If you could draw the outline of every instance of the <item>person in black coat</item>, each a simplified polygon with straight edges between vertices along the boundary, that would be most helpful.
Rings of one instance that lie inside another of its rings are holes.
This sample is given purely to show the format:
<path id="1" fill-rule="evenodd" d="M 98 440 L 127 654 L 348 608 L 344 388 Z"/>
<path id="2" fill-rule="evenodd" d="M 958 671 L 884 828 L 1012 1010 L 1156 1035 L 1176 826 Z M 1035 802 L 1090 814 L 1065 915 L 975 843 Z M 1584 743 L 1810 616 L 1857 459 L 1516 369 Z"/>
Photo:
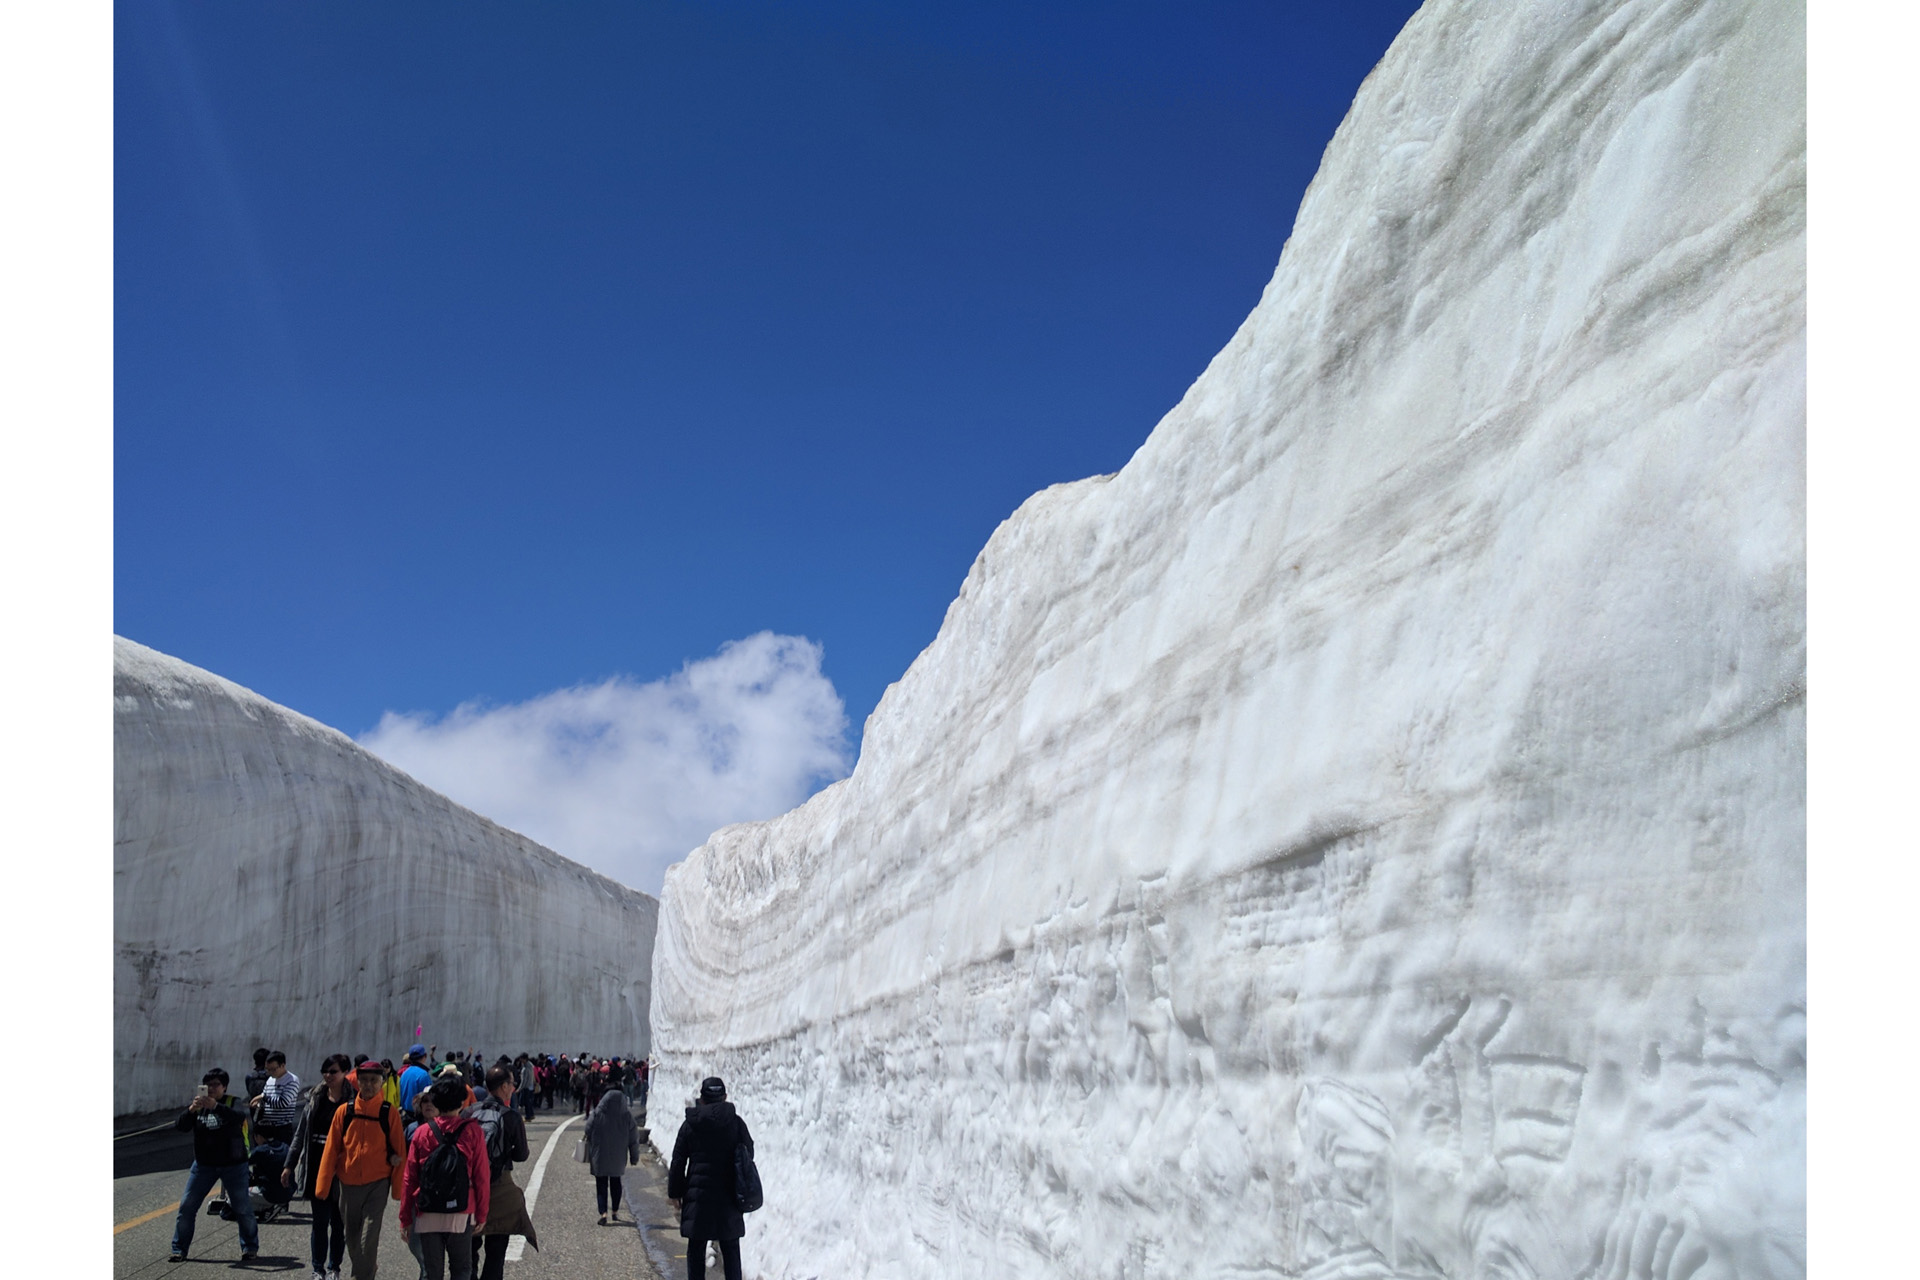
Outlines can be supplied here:
<path id="1" fill-rule="evenodd" d="M 200 1091 L 177 1118 L 174 1128 L 194 1135 L 194 1158 L 178 1210 L 171 1249 L 171 1261 L 184 1261 L 191 1246 L 201 1205 L 217 1181 L 225 1190 L 237 1216 L 242 1263 L 254 1261 L 259 1251 L 259 1231 L 250 1201 L 246 1115 L 226 1094 L 230 1076 L 217 1066 L 204 1074 Z"/>
<path id="2" fill-rule="evenodd" d="M 332 1054 L 323 1060 L 320 1075 L 321 1083 L 312 1089 L 297 1123 L 281 1181 L 309 1200 L 311 1208 L 310 1253 L 313 1273 L 320 1275 L 337 1275 L 345 1252 L 345 1225 L 338 1190 L 322 1201 L 314 1194 L 318 1168 L 335 1110 L 350 1103 L 355 1091 L 346 1082 L 346 1074 L 352 1067 L 351 1059 L 345 1054 Z"/>
<path id="3" fill-rule="evenodd" d="M 680 1232 L 688 1241 L 688 1280 L 705 1280 L 706 1242 L 717 1241 L 722 1255 L 726 1280 L 741 1280 L 740 1240 L 744 1233 L 744 1217 L 738 1205 L 735 1188 L 735 1150 L 743 1146 L 751 1159 L 754 1145 L 748 1128 L 726 1097 L 724 1082 L 712 1076 L 702 1082 L 698 1104 L 688 1108 L 675 1142 L 670 1168 L 667 1193 L 681 1217 Z"/>

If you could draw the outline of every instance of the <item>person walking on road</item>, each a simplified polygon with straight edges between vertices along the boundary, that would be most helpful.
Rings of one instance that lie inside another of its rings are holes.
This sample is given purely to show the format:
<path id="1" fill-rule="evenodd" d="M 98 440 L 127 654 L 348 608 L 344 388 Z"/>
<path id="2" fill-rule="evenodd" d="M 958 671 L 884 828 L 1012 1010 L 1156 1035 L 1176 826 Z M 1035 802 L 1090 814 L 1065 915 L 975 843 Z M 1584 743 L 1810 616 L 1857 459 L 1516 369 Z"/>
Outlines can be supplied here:
<path id="1" fill-rule="evenodd" d="M 526 1057 L 520 1064 L 518 1087 L 525 1120 L 530 1121 L 533 1117 L 533 1111 L 539 1099 L 540 1089 L 535 1061 L 530 1057 Z"/>
<path id="2" fill-rule="evenodd" d="M 486 1221 L 490 1205 L 490 1179 L 485 1141 L 480 1124 L 458 1112 L 467 1094 L 467 1086 L 454 1077 L 434 1082 L 428 1095 L 438 1115 L 423 1122 L 415 1132 L 404 1167 L 400 1211 L 401 1229 L 408 1240 L 418 1237 L 427 1280 L 472 1280 L 474 1225 Z M 452 1175 L 443 1177 L 441 1148 L 451 1148 L 457 1157 Z"/>
<path id="3" fill-rule="evenodd" d="M 409 1152 L 414 1136 L 422 1126 L 440 1114 L 433 1101 L 432 1087 L 415 1095 L 412 1117 L 405 1125 L 405 1135 Z M 404 1238 L 418 1266 L 417 1276 L 425 1278 L 427 1263 L 420 1232 L 414 1232 Z"/>
<path id="4" fill-rule="evenodd" d="M 465 1092 L 465 1101 L 462 1105 L 463 1110 L 478 1100 L 481 1096 L 480 1092 L 469 1084 L 465 1075 L 456 1065 L 446 1064 L 434 1076 L 435 1083 L 448 1079 L 456 1080 Z M 416 1105 L 420 1096 L 424 1096 L 424 1090 L 422 1095 L 416 1095 Z M 413 1131 L 409 1130 L 409 1138 Z"/>
<path id="5" fill-rule="evenodd" d="M 248 1149 L 245 1113 L 226 1096 L 230 1076 L 217 1066 L 203 1076 L 202 1087 L 175 1122 L 176 1129 L 194 1134 L 194 1157 L 179 1207 L 171 1247 L 170 1261 L 185 1261 L 191 1246 L 200 1209 L 216 1181 L 224 1188 L 238 1222 L 241 1263 L 253 1261 L 259 1253 L 259 1233 L 248 1190 Z"/>
<path id="6" fill-rule="evenodd" d="M 400 1099 L 399 1071 L 390 1059 L 383 1059 L 378 1063 L 385 1075 L 385 1082 L 383 1088 L 384 1096 L 389 1103 L 403 1111 L 405 1108 Z"/>
<path id="7" fill-rule="evenodd" d="M 512 1075 L 504 1068 L 493 1068 L 486 1077 L 487 1092 L 463 1113 L 480 1124 L 487 1148 L 490 1184 L 488 1213 L 479 1230 L 481 1251 L 480 1280 L 503 1280 L 509 1237 L 522 1234 L 538 1250 L 538 1240 L 522 1191 L 512 1176 L 514 1164 L 531 1158 L 525 1122 L 513 1109 L 514 1088 Z"/>
<path id="8" fill-rule="evenodd" d="M 628 1164 L 639 1161 L 640 1147 L 638 1128 L 624 1095 L 617 1090 L 609 1090 L 601 1096 L 586 1124 L 585 1140 L 589 1164 L 595 1178 L 596 1198 L 601 1226 L 617 1220 L 623 1192 L 623 1179 Z"/>
<path id="9" fill-rule="evenodd" d="M 584 1114 L 587 1110 L 588 1088 L 588 1074 L 584 1054 L 578 1061 L 571 1064 L 570 1079 L 576 1114 Z"/>
<path id="10" fill-rule="evenodd" d="M 310 1255 L 314 1280 L 338 1280 L 345 1249 L 345 1227 L 338 1194 L 322 1198 L 317 1193 L 318 1166 L 331 1128 L 333 1114 L 348 1102 L 353 1093 L 344 1079 L 351 1062 L 344 1054 L 334 1054 L 323 1060 L 320 1072 L 321 1084 L 312 1091 L 295 1125 L 288 1163 L 281 1175 L 283 1185 L 292 1186 L 309 1201 L 311 1214 Z"/>
<path id="11" fill-rule="evenodd" d="M 376 1280 L 379 1242 L 387 1198 L 399 1198 L 404 1146 L 400 1109 L 384 1097 L 386 1078 L 382 1063 L 368 1059 L 355 1070 L 356 1097 L 334 1112 L 322 1151 L 316 1183 L 318 1198 L 327 1200 L 338 1181 L 347 1252 L 354 1280 Z"/>
<path id="12" fill-rule="evenodd" d="M 711 1240 L 720 1246 L 726 1280 L 741 1280 L 740 1240 L 744 1234 L 744 1216 L 736 1200 L 735 1152 L 743 1146 L 749 1159 L 753 1156 L 753 1143 L 749 1130 L 727 1097 L 724 1082 L 716 1076 L 703 1080 L 697 1105 L 689 1107 L 676 1139 L 669 1169 L 667 1195 L 681 1216 L 680 1232 L 688 1241 L 688 1280 L 705 1280 L 706 1245 Z"/>
<path id="13" fill-rule="evenodd" d="M 406 1064 L 399 1077 L 397 1100 L 402 1111 L 411 1112 L 414 1098 L 433 1081 L 426 1066 L 427 1050 L 425 1046 L 417 1044 L 411 1046 L 405 1058 Z"/>
<path id="14" fill-rule="evenodd" d="M 591 1061 L 584 1065 L 584 1094 L 583 1113 L 590 1116 L 596 1108 L 604 1091 L 604 1078 L 600 1073 L 597 1061 Z"/>
<path id="15" fill-rule="evenodd" d="M 413 1137 L 423 1123 L 441 1114 L 433 1104 L 430 1088 L 415 1096 L 411 1119 L 404 1121 L 404 1136 L 407 1149 L 410 1150 Z"/>

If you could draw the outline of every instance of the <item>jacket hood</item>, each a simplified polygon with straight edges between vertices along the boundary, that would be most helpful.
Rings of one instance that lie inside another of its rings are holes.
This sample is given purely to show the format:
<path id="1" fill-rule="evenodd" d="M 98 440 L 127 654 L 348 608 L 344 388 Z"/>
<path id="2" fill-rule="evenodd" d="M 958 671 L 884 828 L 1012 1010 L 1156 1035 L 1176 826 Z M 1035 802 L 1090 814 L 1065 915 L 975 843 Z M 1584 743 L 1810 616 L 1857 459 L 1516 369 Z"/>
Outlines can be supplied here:
<path id="1" fill-rule="evenodd" d="M 730 1130 L 736 1112 L 731 1100 L 722 1100 L 714 1103 L 701 1104 L 688 1108 L 687 1119 L 696 1131 L 725 1128 Z"/>

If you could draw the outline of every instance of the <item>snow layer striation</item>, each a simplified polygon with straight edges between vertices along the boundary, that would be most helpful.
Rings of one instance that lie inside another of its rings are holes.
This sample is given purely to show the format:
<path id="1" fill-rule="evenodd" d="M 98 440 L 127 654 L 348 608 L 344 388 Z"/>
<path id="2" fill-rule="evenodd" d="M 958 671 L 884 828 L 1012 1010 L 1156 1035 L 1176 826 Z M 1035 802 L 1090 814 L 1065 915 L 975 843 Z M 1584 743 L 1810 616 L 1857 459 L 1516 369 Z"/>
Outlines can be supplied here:
<path id="1" fill-rule="evenodd" d="M 774 1277 L 1760 1277 L 1804 1274 L 1804 13 L 1778 0 L 1504 4 L 1433 0 L 1412 20 L 1366 83 L 1332 143 L 1259 307 L 1122 472 L 1038 493 L 1001 526 L 976 561 L 939 634 L 873 714 L 854 775 L 779 820 L 724 829 L 667 875 L 655 961 L 653 1023 L 664 1100 L 720 1073 L 757 1135 L 768 1207 L 749 1221 L 748 1266 Z"/>
<path id="2" fill-rule="evenodd" d="M 450 801 L 365 751 L 346 736 L 224 679 L 125 639 L 115 638 L 114 1109 L 119 1115 L 184 1104 L 209 1065 L 224 1065 L 238 1083 L 257 1044 L 287 1049 L 293 1070 L 312 1080 L 325 1053 L 364 1051 L 399 1059 L 419 1026 L 444 1048 L 643 1051 L 648 1047 L 649 968 L 658 904 Z"/>

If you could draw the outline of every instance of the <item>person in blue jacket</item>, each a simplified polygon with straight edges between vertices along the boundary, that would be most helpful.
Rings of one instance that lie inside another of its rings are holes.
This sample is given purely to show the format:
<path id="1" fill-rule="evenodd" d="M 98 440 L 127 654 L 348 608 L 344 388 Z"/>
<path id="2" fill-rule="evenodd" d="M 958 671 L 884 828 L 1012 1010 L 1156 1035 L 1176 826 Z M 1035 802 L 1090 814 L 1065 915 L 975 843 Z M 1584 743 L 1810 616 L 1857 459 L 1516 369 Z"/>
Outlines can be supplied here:
<path id="1" fill-rule="evenodd" d="M 408 1120 L 412 1118 L 413 1103 L 418 1094 L 432 1083 L 432 1079 L 424 1064 L 428 1053 L 426 1045 L 416 1044 L 411 1046 L 405 1059 L 407 1064 L 399 1076 L 398 1087 L 398 1106 Z"/>

